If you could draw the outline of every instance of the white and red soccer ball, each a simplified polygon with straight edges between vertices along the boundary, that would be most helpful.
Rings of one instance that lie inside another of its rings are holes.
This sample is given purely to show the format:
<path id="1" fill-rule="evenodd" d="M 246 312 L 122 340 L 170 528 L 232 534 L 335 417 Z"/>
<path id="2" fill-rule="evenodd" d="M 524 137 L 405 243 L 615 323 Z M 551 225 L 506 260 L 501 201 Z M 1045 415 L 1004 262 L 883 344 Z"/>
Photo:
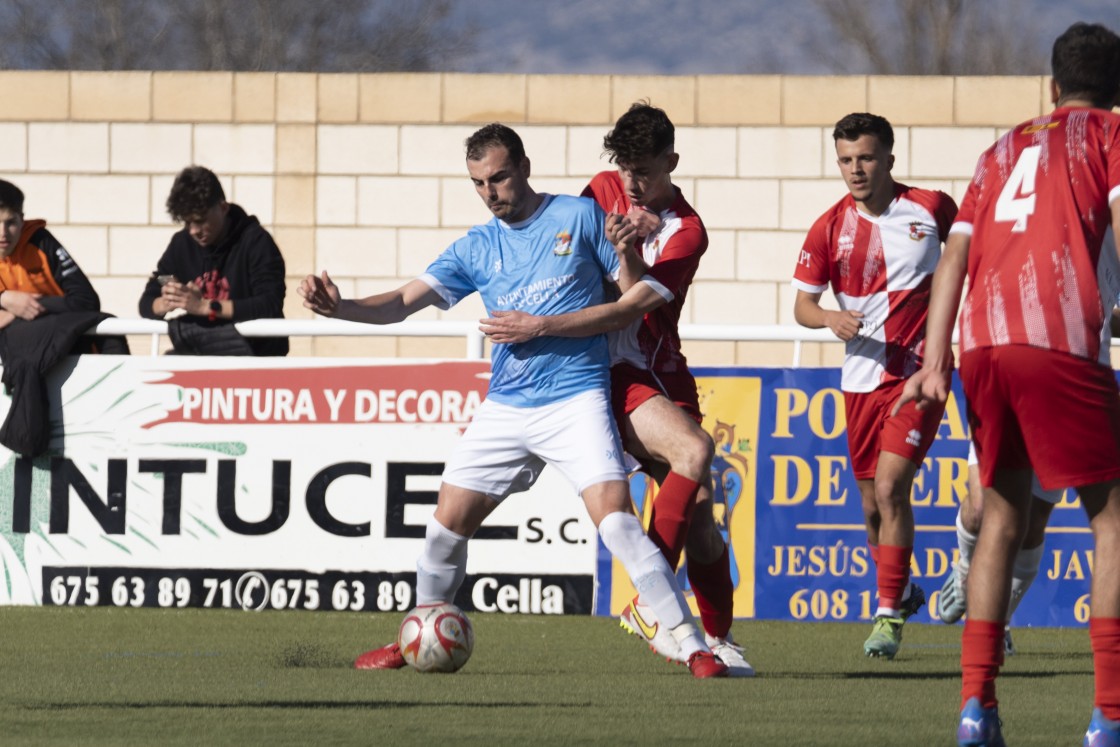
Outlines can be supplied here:
<path id="1" fill-rule="evenodd" d="M 407 614 L 399 629 L 397 642 L 402 656 L 409 665 L 421 672 L 454 672 L 461 668 L 469 659 L 473 650 L 474 640 L 473 626 L 460 608 L 450 603 L 419 605 Z"/>

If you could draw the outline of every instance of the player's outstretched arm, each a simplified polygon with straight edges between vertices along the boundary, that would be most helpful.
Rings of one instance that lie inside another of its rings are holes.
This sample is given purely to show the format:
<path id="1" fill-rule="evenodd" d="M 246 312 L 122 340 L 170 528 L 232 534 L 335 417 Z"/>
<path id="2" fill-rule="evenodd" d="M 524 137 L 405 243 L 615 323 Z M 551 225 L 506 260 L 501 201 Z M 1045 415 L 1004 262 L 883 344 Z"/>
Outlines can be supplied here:
<path id="1" fill-rule="evenodd" d="M 862 312 L 851 310 L 835 311 L 823 309 L 820 305 L 821 293 L 814 293 L 798 290 L 794 306 L 794 317 L 798 324 L 807 328 L 816 329 L 828 327 L 837 338 L 845 342 L 850 340 L 860 332 Z"/>
<path id="2" fill-rule="evenodd" d="M 582 337 L 605 333 L 624 328 L 654 309 L 666 303 L 665 299 L 647 283 L 638 282 L 617 301 L 586 308 L 556 316 L 536 316 L 518 311 L 492 311 L 490 317 L 480 320 L 480 330 L 495 343 L 507 344 L 524 342 L 541 336 Z"/>
<path id="3" fill-rule="evenodd" d="M 396 290 L 359 299 L 342 299 L 338 288 L 330 278 L 327 272 L 323 271 L 321 276 L 309 275 L 302 281 L 297 291 L 304 300 L 304 307 L 324 316 L 351 321 L 380 325 L 397 323 L 420 310 L 439 301 L 439 296 L 433 289 L 421 280 L 413 280 Z"/>
<path id="4" fill-rule="evenodd" d="M 951 379 L 954 363 L 951 342 L 952 330 L 959 306 L 967 271 L 970 236 L 965 233 L 952 233 L 949 237 L 933 278 L 930 303 L 927 319 L 922 368 L 907 381 L 902 394 L 891 413 L 897 413 L 905 403 L 913 401 L 920 410 L 932 403 L 945 403 L 951 390 Z"/>

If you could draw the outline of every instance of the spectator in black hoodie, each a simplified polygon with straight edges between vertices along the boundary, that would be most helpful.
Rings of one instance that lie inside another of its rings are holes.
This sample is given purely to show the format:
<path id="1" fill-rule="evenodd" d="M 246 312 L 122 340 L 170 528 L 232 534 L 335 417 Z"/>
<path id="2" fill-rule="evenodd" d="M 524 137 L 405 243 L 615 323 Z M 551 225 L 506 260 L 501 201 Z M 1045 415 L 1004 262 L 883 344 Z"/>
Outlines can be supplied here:
<path id="1" fill-rule="evenodd" d="M 166 203 L 170 216 L 185 226 L 173 236 L 146 286 L 138 304 L 141 316 L 154 319 L 168 318 L 171 338 L 177 354 L 286 355 L 289 347 L 287 337 L 241 337 L 232 323 L 259 318 L 282 318 L 285 292 L 285 264 L 277 245 L 255 216 L 249 216 L 239 205 L 228 203 L 217 175 L 202 166 L 189 166 L 177 175 Z"/>

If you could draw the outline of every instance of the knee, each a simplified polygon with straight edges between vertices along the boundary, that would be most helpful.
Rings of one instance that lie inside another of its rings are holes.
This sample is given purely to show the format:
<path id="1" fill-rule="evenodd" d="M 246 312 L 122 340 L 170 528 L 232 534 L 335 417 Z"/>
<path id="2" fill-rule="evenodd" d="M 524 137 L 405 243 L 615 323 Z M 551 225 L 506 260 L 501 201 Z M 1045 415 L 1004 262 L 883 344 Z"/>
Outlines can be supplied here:
<path id="1" fill-rule="evenodd" d="M 681 443 L 670 461 L 671 468 L 676 472 L 696 481 L 702 482 L 708 476 L 714 456 L 714 445 L 709 435 L 697 427 Z"/>
<path id="2" fill-rule="evenodd" d="M 1120 514 L 1114 511 L 1102 511 L 1088 521 L 1096 543 L 1108 542 L 1110 546 L 1120 546 Z"/>
<path id="3" fill-rule="evenodd" d="M 968 500 L 961 504 L 960 515 L 960 523 L 963 529 L 970 534 L 975 536 L 979 533 L 982 522 L 982 513 L 974 508 L 970 509 Z"/>
<path id="4" fill-rule="evenodd" d="M 881 511 L 885 510 L 896 511 L 909 507 L 911 481 L 900 481 L 892 479 L 875 479 L 875 505 Z"/>

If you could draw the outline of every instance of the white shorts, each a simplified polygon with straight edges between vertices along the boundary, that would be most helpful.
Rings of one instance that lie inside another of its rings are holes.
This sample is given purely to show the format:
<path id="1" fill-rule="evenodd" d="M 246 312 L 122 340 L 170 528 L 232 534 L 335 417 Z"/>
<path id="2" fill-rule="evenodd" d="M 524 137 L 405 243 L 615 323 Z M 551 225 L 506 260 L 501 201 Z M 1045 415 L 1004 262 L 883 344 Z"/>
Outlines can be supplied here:
<path id="1" fill-rule="evenodd" d="M 546 406 L 525 408 L 505 405 L 486 399 L 478 409 L 447 463 L 442 478 L 446 483 L 485 494 L 499 501 L 511 494 L 528 490 L 536 481 L 546 463 L 555 466 L 580 494 L 591 485 L 607 481 L 627 479 L 621 443 L 605 391 L 593 390 Z"/>
<path id="2" fill-rule="evenodd" d="M 1047 490 L 1042 488 L 1038 478 L 1037 473 L 1032 473 L 1032 485 L 1031 490 L 1033 496 L 1045 502 L 1052 504 L 1057 504 L 1061 499 L 1066 489 L 1062 488 Z M 975 449 L 975 445 L 970 440 L 970 448 L 968 458 L 968 466 L 970 467 L 979 465 Z"/>

